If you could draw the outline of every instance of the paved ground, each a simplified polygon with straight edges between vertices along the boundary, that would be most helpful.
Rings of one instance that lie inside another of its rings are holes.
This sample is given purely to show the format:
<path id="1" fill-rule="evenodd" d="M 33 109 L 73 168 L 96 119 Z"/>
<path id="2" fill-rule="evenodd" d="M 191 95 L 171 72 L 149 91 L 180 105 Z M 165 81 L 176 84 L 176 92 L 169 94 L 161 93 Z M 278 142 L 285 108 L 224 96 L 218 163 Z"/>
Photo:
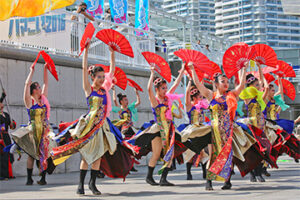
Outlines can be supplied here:
<path id="1" fill-rule="evenodd" d="M 201 168 L 194 168 L 192 171 L 194 180 L 190 181 L 186 181 L 185 166 L 177 166 L 177 170 L 170 173 L 169 180 L 177 185 L 173 187 L 163 187 L 147 185 L 144 180 L 146 173 L 146 167 L 137 167 L 139 172 L 129 175 L 124 183 L 121 179 L 113 179 L 107 178 L 101 179 L 97 179 L 98 189 L 104 193 L 100 196 L 93 196 L 85 185 L 86 195 L 81 197 L 75 194 L 78 180 L 78 173 L 59 174 L 52 175 L 47 177 L 48 186 L 40 186 L 35 183 L 33 186 L 25 186 L 26 177 L 19 177 L 13 180 L 5 181 L 0 181 L 0 200 L 9 199 L 136 199 L 136 197 L 140 199 L 187 199 L 221 199 L 240 200 L 270 199 L 274 200 L 281 199 L 289 200 L 300 199 L 300 165 L 286 157 L 282 157 L 279 161 L 279 169 L 270 169 L 271 177 L 267 178 L 267 182 L 263 183 L 249 183 L 249 177 L 241 178 L 236 168 L 232 181 L 233 187 L 230 191 L 221 191 L 222 183 L 213 182 L 214 191 L 208 191 L 204 190 L 205 182 L 202 178 L 202 173 Z M 34 177 L 34 180 L 38 180 L 40 177 Z M 156 174 L 155 179 L 158 180 L 159 178 Z M 86 183 L 88 182 L 89 176 L 87 176 Z"/>

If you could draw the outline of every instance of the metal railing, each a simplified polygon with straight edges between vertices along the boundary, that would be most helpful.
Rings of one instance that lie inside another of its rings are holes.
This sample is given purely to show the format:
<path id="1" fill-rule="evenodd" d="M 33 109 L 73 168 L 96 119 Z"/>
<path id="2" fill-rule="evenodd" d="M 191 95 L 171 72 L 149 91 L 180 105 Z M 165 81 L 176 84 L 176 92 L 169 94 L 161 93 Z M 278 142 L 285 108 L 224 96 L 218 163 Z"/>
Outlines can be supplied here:
<path id="1" fill-rule="evenodd" d="M 84 32 L 85 27 L 87 24 L 86 20 L 83 15 L 74 14 L 70 12 L 62 10 L 59 10 L 48 13 L 51 15 L 65 14 L 65 18 L 63 21 L 65 27 L 65 31 L 60 33 L 58 37 L 52 38 L 43 37 L 42 40 L 47 40 L 47 42 L 41 41 L 40 45 L 32 42 L 28 38 L 26 42 L 22 41 L 6 39 L 0 38 L 0 45 L 13 47 L 21 49 L 44 50 L 50 53 L 74 57 L 78 57 L 80 50 L 80 41 Z M 107 28 L 111 28 L 122 33 L 127 38 L 131 45 L 134 53 L 134 58 L 131 58 L 122 54 L 116 53 L 116 61 L 117 65 L 145 68 L 148 64 L 140 52 L 147 51 L 155 52 L 155 45 L 154 32 L 137 30 L 132 25 L 117 24 L 110 21 L 95 19 L 93 23 L 95 29 L 95 35 L 100 30 Z M 109 53 L 107 45 L 95 37 L 93 37 L 89 53 L 89 57 L 100 61 L 108 63 L 109 61 Z M 137 36 L 134 31 L 144 32 L 147 36 Z M 76 15 L 79 20 L 71 20 L 71 15 Z M 57 44 L 57 40 L 63 42 L 63 49 L 61 44 Z M 26 37 L 35 37 L 29 35 Z"/>

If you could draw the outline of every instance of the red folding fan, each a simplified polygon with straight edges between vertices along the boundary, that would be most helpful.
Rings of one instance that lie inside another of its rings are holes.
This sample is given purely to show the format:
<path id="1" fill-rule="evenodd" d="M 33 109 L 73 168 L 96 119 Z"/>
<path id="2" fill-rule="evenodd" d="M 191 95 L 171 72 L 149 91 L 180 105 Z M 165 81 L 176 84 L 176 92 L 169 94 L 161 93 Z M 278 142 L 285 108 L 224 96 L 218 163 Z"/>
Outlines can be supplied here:
<path id="1" fill-rule="evenodd" d="M 264 65 L 272 67 L 276 67 L 277 63 L 277 56 L 274 50 L 269 46 L 265 44 L 256 44 L 251 47 L 254 48 L 256 53 L 255 52 L 254 60 L 260 63 L 260 64 L 264 64 Z"/>
<path id="2" fill-rule="evenodd" d="M 127 77 L 125 73 L 121 68 L 117 67 L 115 67 L 115 69 L 113 83 L 122 89 L 125 90 L 127 86 Z M 95 66 L 99 66 L 103 68 L 105 73 L 108 73 L 110 68 L 110 66 L 108 66 L 100 64 L 96 64 Z"/>
<path id="3" fill-rule="evenodd" d="M 44 59 L 45 63 L 47 63 L 47 68 L 57 81 L 58 81 L 58 76 L 54 62 L 50 56 L 43 50 L 39 52 L 36 59 L 33 64 L 34 65 L 36 64 L 41 54 Z"/>
<path id="4" fill-rule="evenodd" d="M 296 96 L 296 91 L 294 85 L 289 81 L 285 79 L 280 80 L 282 81 L 283 88 L 284 94 L 290 98 L 290 99 L 294 101 Z M 277 81 L 276 79 L 275 83 L 278 87 L 278 79 Z"/>
<path id="5" fill-rule="evenodd" d="M 158 55 L 152 52 L 142 52 L 142 54 L 147 61 L 150 65 L 154 65 L 155 66 L 155 70 L 165 79 L 169 82 L 171 81 L 171 70 L 169 65 L 165 60 L 165 59 Z"/>
<path id="6" fill-rule="evenodd" d="M 212 73 L 210 71 L 210 61 L 205 55 L 198 51 L 189 49 L 181 49 L 179 50 L 174 52 L 174 56 L 175 55 L 182 59 L 183 62 L 186 62 L 187 65 L 189 62 L 193 62 L 195 68 L 199 68 L 202 72 L 208 73 Z"/>
<path id="7" fill-rule="evenodd" d="M 280 76 L 281 77 L 296 77 L 295 71 L 294 71 L 293 67 L 289 65 L 289 64 L 284 61 L 280 60 L 278 60 L 277 66 L 277 70 L 273 72 L 276 74 Z"/>
<path id="8" fill-rule="evenodd" d="M 211 65 L 210 66 L 211 70 L 210 68 L 210 73 L 205 73 L 204 78 L 206 78 L 212 80 L 214 79 L 214 75 L 218 73 L 221 73 L 222 75 L 222 72 L 219 66 L 215 63 L 211 61 L 210 60 Z"/>
<path id="9" fill-rule="evenodd" d="M 127 81 L 128 79 L 128 85 L 136 89 L 137 90 L 141 91 L 142 93 L 143 91 L 143 90 L 136 82 L 131 79 L 128 78 Z"/>
<path id="10" fill-rule="evenodd" d="M 97 38 L 103 42 L 108 45 L 115 51 L 133 58 L 134 56 L 134 54 L 131 46 L 128 40 L 120 33 L 112 29 L 102 29 L 104 30 L 100 30 L 96 35 Z"/>
<path id="11" fill-rule="evenodd" d="M 95 29 L 92 23 L 90 23 L 92 22 L 88 23 L 86 27 L 80 43 L 81 50 L 79 54 L 79 56 L 81 55 L 83 51 L 87 44 L 88 40 L 91 41 L 92 38 L 95 31 Z"/>
<path id="12" fill-rule="evenodd" d="M 223 68 L 227 77 L 230 78 L 234 75 L 243 67 L 245 62 L 249 62 L 254 56 L 255 54 L 255 50 L 247 45 L 248 44 L 236 44 L 232 46 L 228 49 L 226 51 L 223 58 Z"/>

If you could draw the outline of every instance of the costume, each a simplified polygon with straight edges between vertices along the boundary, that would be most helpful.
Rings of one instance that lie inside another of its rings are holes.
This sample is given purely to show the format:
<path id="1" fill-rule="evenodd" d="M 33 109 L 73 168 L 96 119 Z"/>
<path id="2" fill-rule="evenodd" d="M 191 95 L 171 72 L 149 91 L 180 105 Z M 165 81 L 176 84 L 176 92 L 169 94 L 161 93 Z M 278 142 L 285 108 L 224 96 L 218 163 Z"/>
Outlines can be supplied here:
<path id="1" fill-rule="evenodd" d="M 209 161 L 209 168 L 207 174 L 207 179 L 210 180 L 226 181 L 230 179 L 233 163 L 238 167 L 242 176 L 244 176 L 258 165 L 261 161 L 262 157 L 255 139 L 234 122 L 237 105 L 236 96 L 231 92 L 227 92 L 226 94 L 216 99 L 216 93 L 214 93 L 212 101 L 210 102 L 210 106 L 212 117 L 212 143 L 213 149 L 211 157 Z"/>
<path id="2" fill-rule="evenodd" d="M 113 112 L 118 113 L 119 113 L 119 120 L 113 120 L 112 123 L 117 127 L 118 127 L 121 132 L 125 137 L 124 139 L 126 140 L 130 139 L 134 134 L 135 136 L 135 131 L 133 130 L 133 126 L 134 126 L 133 122 L 137 121 L 137 110 L 135 107 L 136 102 L 132 102 L 134 103 L 129 104 L 127 109 L 125 109 L 117 107 L 114 106 L 112 109 Z"/>
<path id="3" fill-rule="evenodd" d="M 140 130 L 135 136 L 131 138 L 130 142 L 140 147 L 140 152 L 137 156 L 137 158 L 142 158 L 140 157 L 147 155 L 151 150 L 152 152 L 151 141 L 156 137 L 161 137 L 162 141 L 163 149 L 161 156 L 165 162 L 164 167 L 163 165 L 162 169 L 158 172 L 161 173 L 163 169 L 167 166 L 170 161 L 171 163 L 173 158 L 179 158 L 182 153 L 187 149 L 182 143 L 181 139 L 181 135 L 176 131 L 174 124 L 172 120 L 172 114 L 171 109 L 173 101 L 180 98 L 183 95 L 171 94 L 167 93 L 162 103 L 157 98 L 158 105 L 154 108 L 152 110 L 154 116 L 154 120 L 149 123 L 145 123 Z M 183 160 L 179 160 L 179 164 L 183 162 Z"/>
<path id="4" fill-rule="evenodd" d="M 110 97 L 108 92 L 112 85 L 112 77 L 108 74 L 106 74 L 106 78 L 102 88 L 96 91 L 92 88 L 92 92 L 87 98 L 87 102 L 89 109 L 88 113 L 82 116 L 77 120 L 69 124 L 60 134 L 55 137 L 56 142 L 61 145 L 53 149 L 51 153 L 55 166 L 63 162 L 73 154 L 79 151 L 83 158 L 89 165 L 101 158 L 100 170 L 107 176 L 115 178 L 125 178 L 132 167 L 134 161 L 130 154 L 138 151 L 138 149 L 124 141 L 120 132 L 111 122 L 107 117 L 111 109 Z M 133 151 L 128 151 L 129 149 Z"/>
<path id="5" fill-rule="evenodd" d="M 42 95 L 41 98 L 41 104 L 33 102 L 31 108 L 27 109 L 29 117 L 29 124 L 20 128 L 11 134 L 13 139 L 18 146 L 22 149 L 30 156 L 35 159 L 39 161 L 38 164 L 40 172 L 44 172 L 46 170 L 50 175 L 54 171 L 55 167 L 50 156 L 50 152 L 52 148 L 56 146 L 56 143 L 51 139 L 54 135 L 51 128 L 49 121 L 50 111 L 50 106 L 48 101 L 46 97 Z"/>

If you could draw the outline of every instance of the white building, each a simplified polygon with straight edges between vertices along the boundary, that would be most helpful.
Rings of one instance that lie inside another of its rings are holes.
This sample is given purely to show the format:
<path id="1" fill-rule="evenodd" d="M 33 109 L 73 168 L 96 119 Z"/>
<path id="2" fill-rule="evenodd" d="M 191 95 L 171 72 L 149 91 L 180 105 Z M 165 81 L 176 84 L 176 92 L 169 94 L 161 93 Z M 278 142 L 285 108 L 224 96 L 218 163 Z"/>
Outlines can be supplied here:
<path id="1" fill-rule="evenodd" d="M 276 49 L 287 48 L 300 48 L 300 21 L 299 17 L 286 15 L 284 14 L 280 0 L 215 0 L 215 18 L 216 36 L 232 39 L 245 42 L 251 45 L 257 43 L 265 43 Z"/>
<path id="2" fill-rule="evenodd" d="M 155 1 L 150 1 L 153 6 L 161 8 L 165 11 L 169 13 L 175 14 L 182 17 L 186 17 L 187 20 L 192 20 L 193 30 L 196 31 L 205 31 L 213 34 L 215 33 L 214 10 L 214 0 L 153 0 Z"/>

